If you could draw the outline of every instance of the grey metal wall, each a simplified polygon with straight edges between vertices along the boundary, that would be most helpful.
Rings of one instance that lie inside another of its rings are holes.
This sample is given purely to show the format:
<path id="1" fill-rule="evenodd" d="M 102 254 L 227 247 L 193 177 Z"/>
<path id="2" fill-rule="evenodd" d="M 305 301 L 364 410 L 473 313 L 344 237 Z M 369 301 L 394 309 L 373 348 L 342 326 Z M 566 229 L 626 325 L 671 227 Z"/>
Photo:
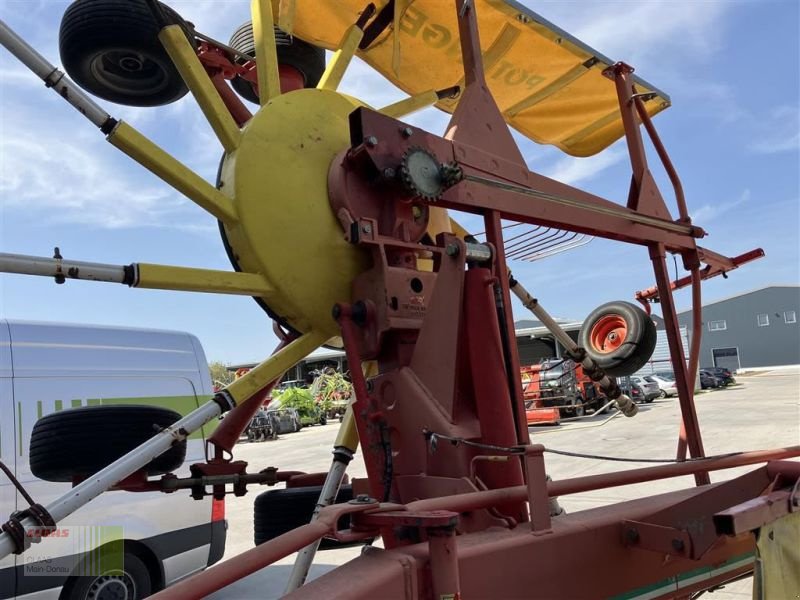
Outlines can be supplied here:
<path id="1" fill-rule="evenodd" d="M 674 372 L 672 364 L 669 346 L 665 330 L 661 329 L 657 331 L 657 340 L 656 345 L 650 360 L 636 375 L 645 375 L 662 372 Z M 681 325 L 680 330 L 681 340 L 685 356 L 688 362 L 689 348 L 688 329 Z"/>
<path id="2" fill-rule="evenodd" d="M 800 364 L 800 323 L 786 323 L 784 317 L 785 311 L 795 311 L 796 318 L 800 320 L 800 286 L 773 286 L 704 306 L 702 314 L 703 325 L 700 362 L 701 367 L 714 366 L 713 349 L 736 348 L 741 368 Z M 692 330 L 692 311 L 686 311 L 678 315 L 680 324 Z M 721 331 L 708 331 L 709 321 L 726 321 L 726 329 Z M 758 314 L 768 314 L 769 325 L 760 327 L 757 321 Z"/>

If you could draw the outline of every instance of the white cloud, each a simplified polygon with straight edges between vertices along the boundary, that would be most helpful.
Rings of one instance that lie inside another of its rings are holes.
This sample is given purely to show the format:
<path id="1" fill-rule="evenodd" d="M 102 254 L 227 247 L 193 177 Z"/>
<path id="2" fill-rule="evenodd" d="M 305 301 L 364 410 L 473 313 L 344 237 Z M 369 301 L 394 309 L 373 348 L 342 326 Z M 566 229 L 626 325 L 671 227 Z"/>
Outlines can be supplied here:
<path id="1" fill-rule="evenodd" d="M 621 60 L 637 67 L 674 60 L 676 55 L 683 56 L 690 55 L 694 61 L 702 60 L 717 50 L 722 33 L 720 23 L 724 13 L 733 8 L 732 2 L 699 2 L 692 0 L 649 0 L 645 2 L 581 2 L 547 3 L 534 7 L 542 15 L 613 60 Z"/>
<path id="2" fill-rule="evenodd" d="M 797 152 L 800 148 L 800 117 L 797 106 L 780 106 L 773 109 L 766 117 L 762 116 L 756 126 L 758 130 L 755 141 L 749 146 L 751 150 L 759 154 L 773 154 L 783 152 Z"/>
<path id="3" fill-rule="evenodd" d="M 743 204 L 749 202 L 751 195 L 750 189 L 745 189 L 736 200 L 725 202 L 720 202 L 713 204 L 706 204 L 695 210 L 691 211 L 690 215 L 694 224 L 699 225 L 709 224 L 718 217 Z"/>
<path id="4" fill-rule="evenodd" d="M 573 185 L 592 178 L 623 160 L 628 155 L 625 151 L 619 148 L 612 147 L 596 155 L 585 158 L 578 158 L 567 156 L 561 157 L 551 164 L 540 168 L 539 172 L 546 176 L 569 185 Z"/>
<path id="5" fill-rule="evenodd" d="M 203 212 L 173 190 L 144 172 L 141 167 L 125 168 L 126 159 L 113 154 L 114 150 L 91 131 L 72 131 L 69 127 L 48 129 L 48 123 L 31 129 L 25 125 L 35 120 L 23 118 L 14 120 L 3 118 L 0 142 L 0 192 L 5 210 L 24 212 L 45 222 L 62 223 L 78 223 L 107 228 L 166 226 L 190 230 L 211 230 L 213 223 Z"/>

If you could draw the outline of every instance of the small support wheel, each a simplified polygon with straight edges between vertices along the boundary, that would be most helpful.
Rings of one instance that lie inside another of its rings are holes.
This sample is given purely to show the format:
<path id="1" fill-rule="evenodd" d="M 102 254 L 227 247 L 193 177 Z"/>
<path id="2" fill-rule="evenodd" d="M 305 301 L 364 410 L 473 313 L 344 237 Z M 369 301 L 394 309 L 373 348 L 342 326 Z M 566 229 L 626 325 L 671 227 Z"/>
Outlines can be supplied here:
<path id="1" fill-rule="evenodd" d="M 79 85 L 91 94 L 115 103 L 133 106 L 158 106 L 176 101 L 187 93 L 188 89 L 158 38 L 160 29 L 145 0 L 76 0 L 66 10 L 61 21 L 59 33 L 59 48 L 61 60 L 68 75 Z M 194 41 L 187 24 L 174 10 L 161 3 L 161 8 L 167 21 L 183 27 L 190 42 Z"/>
<path id="2" fill-rule="evenodd" d="M 279 64 L 293 67 L 301 74 L 306 88 L 312 88 L 316 86 L 325 69 L 325 49 L 314 46 L 286 33 L 275 26 L 276 47 Z M 250 56 L 255 56 L 255 45 L 251 20 L 247 21 L 234 32 L 229 41 L 229 46 L 234 49 Z M 250 81 L 238 76 L 231 81 L 232 86 L 240 96 L 249 101 L 258 104 L 259 97 Z M 245 62 L 241 57 L 230 57 L 240 64 Z"/>
<path id="3" fill-rule="evenodd" d="M 657 336 L 655 325 L 648 315 L 640 308 L 630 303 L 618 301 L 605 304 L 594 310 L 586 320 L 581 328 L 578 339 L 579 345 L 585 349 L 587 353 L 608 375 L 616 377 L 631 375 L 643 367 L 651 357 L 656 344 Z"/>

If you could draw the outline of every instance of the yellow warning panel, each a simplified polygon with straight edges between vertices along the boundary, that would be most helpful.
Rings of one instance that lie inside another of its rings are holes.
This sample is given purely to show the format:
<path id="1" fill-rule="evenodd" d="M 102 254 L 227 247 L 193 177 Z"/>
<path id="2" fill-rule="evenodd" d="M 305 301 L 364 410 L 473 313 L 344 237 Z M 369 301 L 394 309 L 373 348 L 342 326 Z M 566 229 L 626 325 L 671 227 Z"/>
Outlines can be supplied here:
<path id="1" fill-rule="evenodd" d="M 614 83 L 602 74 L 614 62 L 516 2 L 496 0 L 471 0 L 477 12 L 480 38 L 487 83 L 508 124 L 536 142 L 554 145 L 573 156 L 587 156 L 597 154 L 624 134 Z M 387 20 L 388 25 L 369 47 L 358 51 L 358 55 L 395 85 L 411 95 L 464 83 L 455 0 L 392 0 L 393 12 Z M 336 48 L 347 28 L 355 22 L 366 4 L 363 0 L 272 0 L 277 14 L 293 14 L 293 19 L 280 21 L 293 27 L 293 34 L 311 43 L 330 49 Z M 637 93 L 655 93 L 644 102 L 651 117 L 671 105 L 669 97 L 643 80 L 635 78 Z M 436 107 L 451 113 L 459 100 L 455 98 L 438 101 Z M 378 13 L 390 4 L 389 0 L 377 0 Z"/>

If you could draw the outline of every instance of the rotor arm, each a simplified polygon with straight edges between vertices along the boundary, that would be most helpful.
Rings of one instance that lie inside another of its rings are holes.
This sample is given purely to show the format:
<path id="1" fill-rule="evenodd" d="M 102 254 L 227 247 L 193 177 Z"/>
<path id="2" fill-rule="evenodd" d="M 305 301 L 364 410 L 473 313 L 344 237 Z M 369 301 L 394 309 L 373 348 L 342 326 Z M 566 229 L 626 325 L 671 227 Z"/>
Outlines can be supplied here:
<path id="1" fill-rule="evenodd" d="M 56 256 L 52 258 L 6 253 L 0 253 L 0 272 L 51 277 L 58 283 L 63 283 L 68 279 L 88 280 L 123 284 L 139 288 L 214 293 L 266 297 L 275 292 L 274 288 L 259 274 L 184 267 L 144 263 L 133 263 L 129 265 L 116 265 L 101 263 L 65 260 L 56 249 Z"/>

